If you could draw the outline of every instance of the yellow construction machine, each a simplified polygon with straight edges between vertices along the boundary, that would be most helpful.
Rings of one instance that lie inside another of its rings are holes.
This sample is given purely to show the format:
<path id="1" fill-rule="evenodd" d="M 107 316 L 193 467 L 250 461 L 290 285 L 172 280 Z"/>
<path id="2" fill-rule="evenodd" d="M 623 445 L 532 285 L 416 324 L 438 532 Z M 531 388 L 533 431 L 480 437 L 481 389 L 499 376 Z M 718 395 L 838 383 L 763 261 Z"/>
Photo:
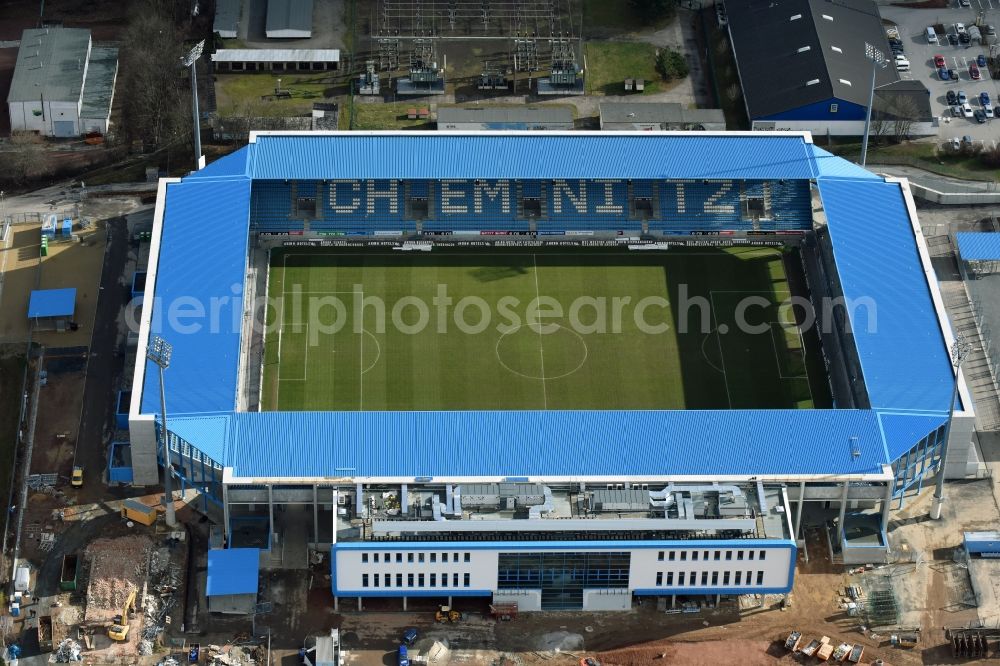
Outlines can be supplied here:
<path id="1" fill-rule="evenodd" d="M 136 588 L 133 588 L 126 600 L 123 606 L 121 615 L 115 618 L 114 624 L 108 628 L 108 635 L 112 640 L 119 641 L 126 641 L 130 629 L 129 620 L 129 613 L 135 611 Z"/>
<path id="2" fill-rule="evenodd" d="M 460 621 L 462 616 L 460 612 L 452 609 L 450 606 L 440 606 L 435 615 L 436 622 L 443 623 L 447 622 L 454 623 Z"/>

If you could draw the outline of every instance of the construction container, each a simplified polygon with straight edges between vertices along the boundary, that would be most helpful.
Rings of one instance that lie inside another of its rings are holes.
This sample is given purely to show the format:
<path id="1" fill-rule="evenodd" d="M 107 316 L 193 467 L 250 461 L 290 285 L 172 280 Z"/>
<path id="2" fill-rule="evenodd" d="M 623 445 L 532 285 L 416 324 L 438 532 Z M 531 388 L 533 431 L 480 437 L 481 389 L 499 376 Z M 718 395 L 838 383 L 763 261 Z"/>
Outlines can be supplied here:
<path id="1" fill-rule="evenodd" d="M 60 580 L 60 589 L 64 591 L 75 591 L 77 588 L 77 584 L 79 565 L 79 560 L 77 554 L 66 554 L 63 558 Z"/>
<path id="2" fill-rule="evenodd" d="M 134 499 L 127 499 L 124 503 L 121 512 L 121 516 L 126 519 L 148 526 L 152 525 L 155 521 L 157 516 L 157 512 L 155 508 L 144 504 Z"/>
<path id="3" fill-rule="evenodd" d="M 40 652 L 44 653 L 52 651 L 53 646 L 53 637 L 52 632 L 53 626 L 51 616 L 46 615 L 38 617 L 38 625 L 37 632 Z"/>
<path id="4" fill-rule="evenodd" d="M 14 587 L 15 592 L 24 592 L 28 590 L 30 585 L 30 569 L 26 566 L 19 566 L 15 572 Z"/>

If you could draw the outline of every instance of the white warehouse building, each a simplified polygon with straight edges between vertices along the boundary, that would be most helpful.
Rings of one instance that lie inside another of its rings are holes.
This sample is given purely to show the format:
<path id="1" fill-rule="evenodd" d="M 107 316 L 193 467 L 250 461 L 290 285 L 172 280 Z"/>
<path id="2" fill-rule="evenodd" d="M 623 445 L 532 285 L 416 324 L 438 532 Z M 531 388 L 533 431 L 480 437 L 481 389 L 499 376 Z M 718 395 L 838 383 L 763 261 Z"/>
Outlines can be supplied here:
<path id="1" fill-rule="evenodd" d="M 118 48 L 94 46 L 89 29 L 45 27 L 23 31 L 14 73 L 7 101 L 11 130 L 36 132 L 44 136 L 70 138 L 93 132 L 106 133 L 109 127 L 118 63 Z"/>

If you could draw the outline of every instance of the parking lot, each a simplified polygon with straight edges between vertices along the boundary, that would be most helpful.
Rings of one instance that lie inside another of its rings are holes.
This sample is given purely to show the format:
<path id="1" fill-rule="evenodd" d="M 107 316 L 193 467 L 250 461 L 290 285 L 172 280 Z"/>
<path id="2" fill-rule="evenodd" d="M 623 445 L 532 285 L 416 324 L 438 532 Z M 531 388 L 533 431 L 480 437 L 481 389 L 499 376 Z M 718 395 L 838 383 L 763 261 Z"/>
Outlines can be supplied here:
<path id="1" fill-rule="evenodd" d="M 922 81 L 930 91 L 932 109 L 941 120 L 939 136 L 943 142 L 969 135 L 975 143 L 991 148 L 997 145 L 997 129 L 991 126 L 996 119 L 989 119 L 982 125 L 973 118 L 954 117 L 947 103 L 948 90 L 965 92 L 969 104 L 974 110 L 980 108 L 979 96 L 981 92 L 987 92 L 995 108 L 1000 90 L 1000 81 L 992 80 L 987 67 L 980 68 L 981 80 L 973 81 L 969 72 L 969 63 L 975 63 L 978 54 L 989 55 L 989 47 L 984 45 L 950 45 L 946 34 L 938 34 L 939 44 L 927 43 L 926 27 L 941 23 L 949 32 L 956 21 L 973 26 L 979 13 L 984 13 L 986 22 L 1000 27 L 1000 0 L 971 0 L 973 6 L 962 8 L 954 5 L 946 9 L 918 9 L 884 6 L 879 8 L 883 18 L 896 23 L 910 63 L 910 71 L 900 73 L 903 78 Z M 934 65 L 934 55 L 943 55 L 947 67 L 955 70 L 959 77 L 958 81 L 942 81 Z"/>

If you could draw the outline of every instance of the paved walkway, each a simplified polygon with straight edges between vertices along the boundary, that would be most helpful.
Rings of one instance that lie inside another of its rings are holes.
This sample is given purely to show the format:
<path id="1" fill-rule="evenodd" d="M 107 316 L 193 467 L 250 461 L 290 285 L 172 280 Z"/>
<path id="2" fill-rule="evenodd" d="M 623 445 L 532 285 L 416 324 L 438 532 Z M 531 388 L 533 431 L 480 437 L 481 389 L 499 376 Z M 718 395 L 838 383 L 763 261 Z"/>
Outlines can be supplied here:
<path id="1" fill-rule="evenodd" d="M 964 180 L 943 176 L 914 167 L 890 165 L 868 165 L 868 168 L 878 173 L 899 177 L 905 177 L 915 183 L 936 191 L 948 193 L 969 193 L 1000 192 L 1000 184 L 994 181 L 976 181 Z"/>

